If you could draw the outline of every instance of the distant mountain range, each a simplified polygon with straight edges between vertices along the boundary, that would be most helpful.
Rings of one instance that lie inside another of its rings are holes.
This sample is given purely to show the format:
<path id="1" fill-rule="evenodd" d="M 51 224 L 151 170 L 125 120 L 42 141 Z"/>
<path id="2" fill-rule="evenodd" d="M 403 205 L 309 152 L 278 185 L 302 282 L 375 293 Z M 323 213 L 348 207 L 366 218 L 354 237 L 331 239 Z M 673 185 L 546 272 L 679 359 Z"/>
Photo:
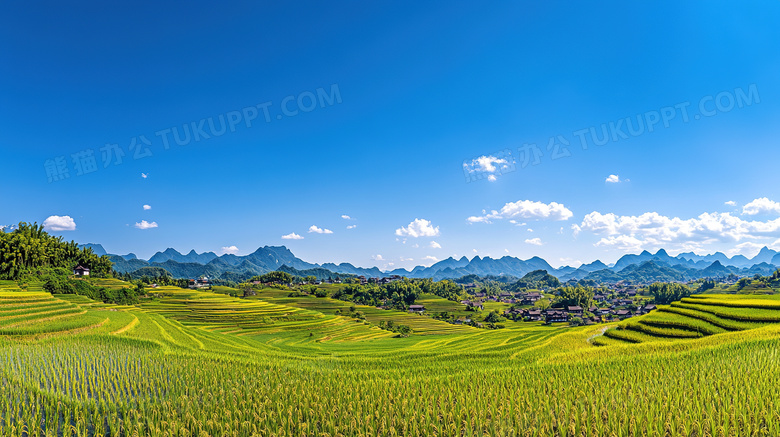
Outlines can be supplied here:
<path id="1" fill-rule="evenodd" d="M 505 256 L 497 259 L 477 256 L 469 260 L 466 256 L 456 259 L 451 257 L 427 267 L 417 266 L 410 271 L 405 269 L 382 271 L 376 267 L 368 268 L 356 267 L 348 263 L 336 264 L 332 263 L 316 264 L 306 262 L 298 258 L 284 246 L 265 246 L 248 255 L 240 256 L 229 254 L 218 256 L 212 252 L 197 253 L 193 249 L 185 255 L 171 248 L 153 255 L 148 261 L 137 258 L 134 254 L 120 255 L 107 254 L 102 245 L 90 243 L 79 247 L 90 247 L 97 254 L 110 256 L 116 271 L 131 273 L 143 267 L 162 267 L 176 278 L 190 278 L 206 275 L 213 278 L 244 279 L 286 267 L 290 269 L 316 271 L 320 277 L 326 272 L 372 277 L 398 275 L 415 278 L 452 279 L 469 275 L 486 276 L 508 276 L 521 277 L 534 270 L 545 270 L 563 282 L 571 280 L 590 280 L 598 282 L 615 282 L 621 280 L 628 280 L 640 282 L 665 281 L 683 281 L 692 279 L 724 277 L 733 274 L 740 276 L 772 274 L 780 264 L 780 253 L 765 247 L 753 258 L 737 255 L 731 258 L 720 252 L 704 256 L 683 252 L 674 258 L 662 249 L 653 254 L 647 251 L 623 256 L 611 267 L 598 260 L 575 268 L 568 266 L 555 269 L 542 258 L 536 257 L 524 260 L 515 257 Z"/>

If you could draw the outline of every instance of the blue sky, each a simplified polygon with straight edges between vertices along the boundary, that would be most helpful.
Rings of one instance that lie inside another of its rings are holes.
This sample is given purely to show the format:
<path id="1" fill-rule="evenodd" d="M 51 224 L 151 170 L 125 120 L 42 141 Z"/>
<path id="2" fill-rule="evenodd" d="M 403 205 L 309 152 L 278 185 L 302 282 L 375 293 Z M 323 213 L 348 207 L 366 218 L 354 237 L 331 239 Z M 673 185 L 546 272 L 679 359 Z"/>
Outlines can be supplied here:
<path id="1" fill-rule="evenodd" d="M 559 2 L 497 2 L 454 5 L 450 2 L 354 2 L 283 5 L 276 3 L 157 5 L 60 4 L 52 3 L 3 4 L 0 16 L 0 150 L 2 154 L 0 225 L 46 220 L 51 232 L 79 242 L 99 242 L 111 253 L 133 252 L 144 258 L 166 248 L 246 254 L 260 246 L 284 244 L 303 260 L 388 268 L 427 265 L 450 256 L 542 256 L 555 266 L 602 259 L 605 263 L 641 249 L 755 254 L 763 244 L 780 250 L 780 176 L 777 171 L 780 105 L 780 5 L 776 2 L 662 2 L 651 5 L 611 2 L 588 6 Z M 194 141 L 193 124 L 208 136 L 210 119 L 216 130 L 230 121 L 234 129 Z M 628 134 L 625 118 L 639 116 L 643 129 Z M 604 124 L 610 141 L 597 146 Z"/>

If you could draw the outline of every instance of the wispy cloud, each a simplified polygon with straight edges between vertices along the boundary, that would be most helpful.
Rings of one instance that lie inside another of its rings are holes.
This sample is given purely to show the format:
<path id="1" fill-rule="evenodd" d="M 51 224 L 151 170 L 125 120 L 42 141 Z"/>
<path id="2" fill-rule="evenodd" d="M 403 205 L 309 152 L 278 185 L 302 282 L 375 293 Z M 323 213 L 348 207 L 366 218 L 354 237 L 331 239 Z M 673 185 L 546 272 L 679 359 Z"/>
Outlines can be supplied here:
<path id="1" fill-rule="evenodd" d="M 751 258 L 758 254 L 761 249 L 766 245 L 752 242 L 745 242 L 738 244 L 725 252 L 730 256 L 734 256 L 739 254 L 747 256 Z"/>
<path id="2" fill-rule="evenodd" d="M 395 230 L 395 235 L 405 237 L 411 237 L 415 238 L 420 237 L 434 237 L 439 235 L 439 227 L 434 227 L 429 220 L 421 219 L 416 219 L 410 223 L 407 227 L 402 227 Z"/>
<path id="3" fill-rule="evenodd" d="M 539 238 L 533 238 L 531 239 L 526 239 L 525 242 L 527 244 L 533 245 L 540 246 L 543 244 L 541 239 Z"/>
<path id="4" fill-rule="evenodd" d="M 145 204 L 142 206 L 143 210 L 150 210 L 153 208 L 150 205 L 146 204 Z"/>
<path id="5" fill-rule="evenodd" d="M 155 222 L 148 222 L 145 220 L 140 221 L 142 222 L 138 222 L 133 226 L 138 229 L 145 230 L 155 228 L 159 227 L 157 226 L 159 225 Z"/>
<path id="6" fill-rule="evenodd" d="M 343 214 L 345 215 L 341 215 L 341 218 L 346 220 L 350 220 L 352 219 L 349 215 Z"/>
<path id="7" fill-rule="evenodd" d="M 735 206 L 738 204 L 734 201 L 727 201 L 723 203 L 726 205 L 729 206 Z"/>
<path id="8" fill-rule="evenodd" d="M 312 225 L 308 230 L 309 233 L 328 234 L 333 234 L 333 231 L 332 231 L 328 229 L 320 228 L 315 225 Z"/>
<path id="9" fill-rule="evenodd" d="M 288 235 L 284 235 L 280 238 L 287 240 L 300 240 L 304 239 L 304 237 L 293 232 L 294 233 L 286 234 Z"/>
<path id="10" fill-rule="evenodd" d="M 548 204 L 542 202 L 526 200 L 519 200 L 521 201 L 507 203 L 498 211 L 494 210 L 489 213 L 483 210 L 483 215 L 479 216 L 471 216 L 466 219 L 471 223 L 490 223 L 494 220 L 507 219 L 549 220 L 567 220 L 573 216 L 572 212 L 562 204 L 556 202 L 552 202 Z"/>
<path id="11" fill-rule="evenodd" d="M 371 256 L 371 259 L 377 261 L 384 261 L 384 259 L 381 254 L 379 254 Z"/>
<path id="12" fill-rule="evenodd" d="M 46 219 L 43 223 L 44 228 L 51 231 L 76 231 L 76 224 L 73 218 L 69 216 L 62 216 L 52 215 Z"/>
<path id="13" fill-rule="evenodd" d="M 465 163 L 464 161 L 463 166 L 464 170 L 469 173 L 476 173 L 476 172 L 489 174 L 488 175 L 487 179 L 492 182 L 496 181 L 496 174 L 502 174 L 502 171 L 510 170 L 513 167 L 514 163 L 504 158 L 500 158 L 490 155 L 484 155 Z"/>
<path id="14" fill-rule="evenodd" d="M 346 229 L 353 229 L 357 227 L 357 225 L 348 225 L 347 224 Z"/>
<path id="15" fill-rule="evenodd" d="M 430 248 L 434 248 L 438 249 L 441 248 L 441 245 L 435 241 L 431 241 L 429 245 Z"/>

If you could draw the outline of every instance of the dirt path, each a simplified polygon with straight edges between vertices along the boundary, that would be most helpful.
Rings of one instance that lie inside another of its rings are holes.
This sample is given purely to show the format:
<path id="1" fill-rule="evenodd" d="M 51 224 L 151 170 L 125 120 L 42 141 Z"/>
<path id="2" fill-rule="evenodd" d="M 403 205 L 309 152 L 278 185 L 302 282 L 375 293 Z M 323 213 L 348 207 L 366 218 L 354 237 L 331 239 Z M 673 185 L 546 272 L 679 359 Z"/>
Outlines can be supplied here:
<path id="1" fill-rule="evenodd" d="M 603 335 L 606 330 L 612 327 L 613 326 L 605 326 L 597 333 L 587 338 L 586 341 L 587 343 L 591 343 L 591 340 L 596 337 L 601 336 Z"/>

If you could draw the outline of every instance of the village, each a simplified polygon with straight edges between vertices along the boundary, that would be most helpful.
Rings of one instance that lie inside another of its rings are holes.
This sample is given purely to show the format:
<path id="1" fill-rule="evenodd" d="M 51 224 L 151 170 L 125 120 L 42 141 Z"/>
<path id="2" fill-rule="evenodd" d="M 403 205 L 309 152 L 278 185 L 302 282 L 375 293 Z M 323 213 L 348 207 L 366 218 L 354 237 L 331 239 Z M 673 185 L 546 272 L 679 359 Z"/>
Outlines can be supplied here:
<path id="1" fill-rule="evenodd" d="M 527 291 L 512 293 L 505 291 L 497 295 L 489 295 L 483 291 L 476 292 L 472 284 L 467 284 L 465 288 L 473 298 L 459 301 L 470 311 L 484 311 L 486 302 L 496 302 L 512 306 L 503 311 L 502 315 L 506 318 L 514 321 L 554 323 L 590 324 L 614 322 L 646 314 L 656 309 L 656 305 L 649 302 L 650 299 L 638 295 L 636 286 L 630 285 L 622 282 L 605 286 L 600 292 L 594 294 L 591 306 L 585 308 L 575 305 L 568 305 L 557 308 L 550 305 L 556 299 L 555 291 L 550 289 L 539 291 Z M 454 320 L 456 324 L 472 322 L 468 320 Z M 414 308 L 415 312 L 422 313 L 425 308 Z"/>

